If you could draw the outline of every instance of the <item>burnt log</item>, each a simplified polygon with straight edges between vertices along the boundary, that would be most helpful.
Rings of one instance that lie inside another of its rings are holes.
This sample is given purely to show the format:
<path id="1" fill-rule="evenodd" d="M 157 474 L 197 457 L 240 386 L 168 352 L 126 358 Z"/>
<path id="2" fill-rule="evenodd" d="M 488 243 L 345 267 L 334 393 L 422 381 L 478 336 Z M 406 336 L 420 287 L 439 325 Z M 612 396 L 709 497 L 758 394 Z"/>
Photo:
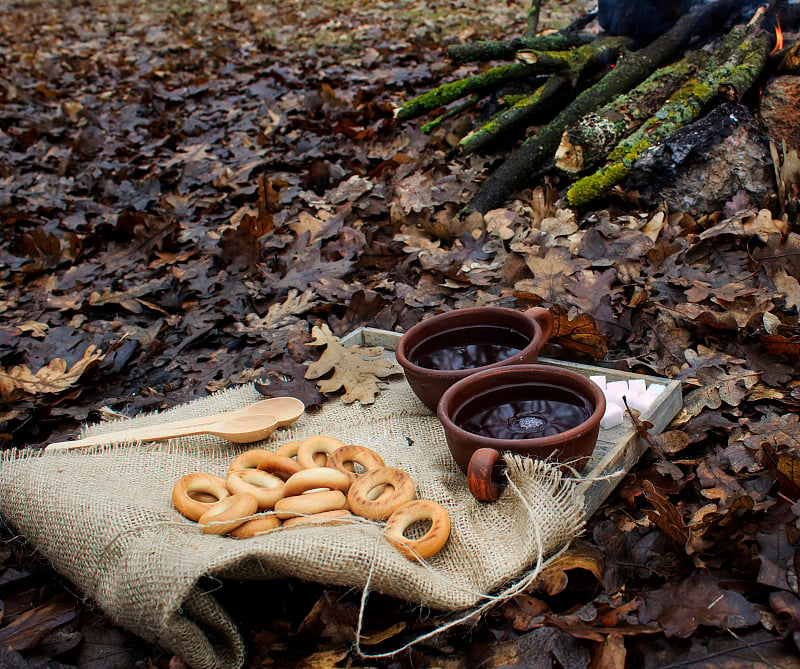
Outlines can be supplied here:
<path id="1" fill-rule="evenodd" d="M 585 116 L 563 134 L 561 142 L 556 152 L 556 167 L 570 173 L 576 173 L 597 166 L 615 145 L 628 136 L 657 111 L 662 104 L 688 79 L 696 74 L 708 57 L 705 51 L 694 51 L 676 63 L 659 69 L 633 90 L 617 98 L 603 109 Z"/>
<path id="2" fill-rule="evenodd" d="M 752 206 L 759 207 L 775 190 L 775 180 L 768 139 L 750 110 L 739 103 L 725 103 L 718 106 L 703 118 L 675 132 L 667 140 L 643 153 L 622 185 L 624 189 L 637 192 L 642 204 L 655 206 L 665 203 L 671 211 L 681 211 L 699 215 L 721 210 L 735 198 L 741 208 Z"/>
<path id="3" fill-rule="evenodd" d="M 587 114 L 609 103 L 615 98 L 635 87 L 687 45 L 695 34 L 709 30 L 739 8 L 739 0 L 720 0 L 681 17 L 672 29 L 645 47 L 625 57 L 597 83 L 577 96 L 558 116 L 540 131 L 530 138 L 481 184 L 463 210 L 462 215 L 475 211 L 484 213 L 498 206 L 539 171 L 552 159 L 565 130 Z"/>
<path id="4" fill-rule="evenodd" d="M 797 112 L 798 100 L 800 100 L 800 76 L 787 74 L 777 76 L 769 80 L 763 89 L 759 109 L 760 116 L 769 136 L 778 144 L 784 143 L 796 150 L 800 150 L 800 116 Z"/>
<path id="5" fill-rule="evenodd" d="M 649 119 L 635 132 L 617 145 L 608 157 L 606 165 L 596 172 L 577 181 L 567 191 L 567 200 L 571 206 L 581 206 L 602 195 L 625 179 L 630 172 L 634 163 L 645 150 L 657 144 L 674 132 L 697 118 L 708 102 L 721 94 L 729 95 L 732 89 L 738 96 L 749 87 L 760 73 L 766 60 L 768 47 L 768 37 L 761 25 L 764 13 L 761 8 L 746 27 L 744 39 L 737 45 L 729 57 L 698 80 L 689 80 Z M 727 47 L 741 37 L 742 27 L 736 26 L 723 41 L 724 50 L 716 57 L 719 63 L 727 54 Z"/>

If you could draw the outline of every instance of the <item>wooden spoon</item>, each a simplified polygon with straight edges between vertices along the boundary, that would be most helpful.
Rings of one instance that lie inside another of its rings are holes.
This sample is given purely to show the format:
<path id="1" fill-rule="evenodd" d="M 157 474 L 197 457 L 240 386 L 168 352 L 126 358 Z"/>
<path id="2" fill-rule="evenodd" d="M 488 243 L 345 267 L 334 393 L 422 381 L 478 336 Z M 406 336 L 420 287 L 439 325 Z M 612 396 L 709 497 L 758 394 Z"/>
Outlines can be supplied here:
<path id="1" fill-rule="evenodd" d="M 45 451 L 70 450 L 109 443 L 157 441 L 201 434 L 211 434 L 236 443 L 248 443 L 264 439 L 278 427 L 278 419 L 270 415 L 255 415 L 253 416 L 236 416 L 201 425 L 187 426 L 164 424 L 133 429 L 110 432 L 79 440 L 53 443 L 46 447 Z"/>
<path id="2" fill-rule="evenodd" d="M 282 397 L 263 400 L 244 408 L 181 421 L 175 421 L 136 428 L 121 429 L 76 440 L 52 443 L 45 448 L 46 451 L 69 450 L 104 444 L 155 441 L 198 434 L 213 434 L 237 443 L 247 443 L 264 439 L 278 427 L 293 423 L 303 413 L 304 405 L 300 400 L 290 397 Z"/>

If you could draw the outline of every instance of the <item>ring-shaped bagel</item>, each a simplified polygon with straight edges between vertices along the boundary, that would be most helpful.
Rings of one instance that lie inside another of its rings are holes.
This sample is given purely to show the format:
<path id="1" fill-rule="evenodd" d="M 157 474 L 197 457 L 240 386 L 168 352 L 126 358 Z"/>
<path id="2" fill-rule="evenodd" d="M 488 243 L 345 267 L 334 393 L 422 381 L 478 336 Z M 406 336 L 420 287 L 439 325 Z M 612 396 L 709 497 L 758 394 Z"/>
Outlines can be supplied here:
<path id="1" fill-rule="evenodd" d="M 246 521 L 241 525 L 230 532 L 230 536 L 241 539 L 254 537 L 258 534 L 272 530 L 280 526 L 282 522 L 273 514 L 269 514 Z"/>
<path id="2" fill-rule="evenodd" d="M 316 467 L 308 469 L 304 469 L 291 476 L 284 484 L 284 496 L 289 497 L 302 494 L 309 490 L 322 489 L 338 490 L 346 494 L 350 486 L 350 478 L 342 472 L 326 467 Z"/>
<path id="3" fill-rule="evenodd" d="M 385 520 L 399 507 L 415 498 L 415 487 L 412 479 L 405 471 L 390 467 L 381 467 L 368 471 L 360 476 L 351 484 L 348 494 L 348 505 L 352 512 L 363 517 L 374 520 Z M 377 489 L 381 489 L 378 495 L 373 494 Z"/>
<path id="4" fill-rule="evenodd" d="M 298 462 L 286 456 L 274 453 L 270 453 L 261 460 L 258 465 L 258 469 L 275 475 L 285 481 L 289 479 L 292 475 L 304 469 Z"/>
<path id="5" fill-rule="evenodd" d="M 330 436 L 320 435 L 311 437 L 303 441 L 298 449 L 297 456 L 297 461 L 305 468 L 314 468 L 326 465 L 328 457 L 337 449 L 345 445 L 342 441 Z"/>
<path id="6" fill-rule="evenodd" d="M 253 515 L 258 510 L 258 503 L 255 497 L 247 493 L 234 493 L 211 506 L 198 520 L 198 523 L 203 526 L 201 531 L 206 534 L 226 534 L 243 524 L 249 516 Z"/>
<path id="7" fill-rule="evenodd" d="M 226 480 L 220 477 L 211 474 L 198 472 L 187 475 L 178 480 L 172 489 L 172 501 L 174 506 L 182 515 L 191 520 L 196 521 L 214 504 L 227 497 L 231 494 L 226 485 Z M 197 496 L 203 496 L 200 500 Z"/>
<path id="8" fill-rule="evenodd" d="M 346 474 L 350 478 L 351 482 L 362 474 L 355 471 L 354 464 L 358 464 L 366 471 L 385 466 L 385 462 L 380 455 L 371 449 L 364 446 L 356 445 L 346 445 L 336 449 L 329 457 L 327 466 Z"/>
<path id="9" fill-rule="evenodd" d="M 272 509 L 276 501 L 285 495 L 284 489 L 285 485 L 284 481 L 276 475 L 259 469 L 246 469 L 235 471 L 228 476 L 227 485 L 231 493 L 249 493 L 257 499 L 259 509 Z"/>
<path id="10" fill-rule="evenodd" d="M 288 519 L 283 523 L 284 527 L 306 524 L 314 524 L 339 525 L 346 521 L 347 518 L 351 518 L 352 514 L 346 509 L 339 509 L 319 513 L 308 516 L 299 516 Z"/>
<path id="11" fill-rule="evenodd" d="M 272 452 L 265 449 L 251 449 L 240 454 L 229 464 L 228 474 L 246 469 L 257 469 L 261 461 L 266 457 L 272 455 Z"/>
<path id="12" fill-rule="evenodd" d="M 284 443 L 275 450 L 275 454 L 282 455 L 291 458 L 295 458 L 297 454 L 299 447 L 303 442 L 300 440 L 298 441 L 292 441 Z"/>
<path id="13" fill-rule="evenodd" d="M 430 557 L 442 549 L 449 539 L 451 528 L 450 516 L 444 507 L 432 501 L 418 499 L 407 503 L 401 506 L 392 513 L 387 520 L 385 531 L 385 537 L 396 549 L 409 559 L 417 561 Z M 404 533 L 414 522 L 429 520 L 431 525 L 424 535 L 416 539 L 407 538 Z"/>
<path id="14" fill-rule="evenodd" d="M 347 499 L 341 491 L 335 490 L 311 492 L 305 494 L 282 498 L 275 503 L 275 514 L 282 520 L 302 515 L 311 515 L 327 511 L 343 509 L 346 505 Z"/>

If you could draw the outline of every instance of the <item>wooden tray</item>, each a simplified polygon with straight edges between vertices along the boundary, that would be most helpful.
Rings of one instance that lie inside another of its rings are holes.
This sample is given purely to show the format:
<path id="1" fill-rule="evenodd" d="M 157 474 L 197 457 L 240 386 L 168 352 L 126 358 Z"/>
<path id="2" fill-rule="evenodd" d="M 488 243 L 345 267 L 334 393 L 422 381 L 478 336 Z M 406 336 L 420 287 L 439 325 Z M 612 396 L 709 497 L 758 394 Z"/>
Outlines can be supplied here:
<path id="1" fill-rule="evenodd" d="M 586 518 L 594 513 L 648 448 L 647 442 L 638 436 L 630 417 L 626 415 L 623 423 L 611 429 L 601 429 L 593 457 L 581 473 L 585 480 L 580 484 L 579 489 L 585 496 Z M 654 383 L 664 385 L 665 389 L 651 406 L 641 414 L 641 419 L 652 423 L 651 433 L 660 433 L 682 409 L 681 382 L 659 377 L 631 373 L 545 358 L 539 358 L 540 363 L 568 368 L 586 375 L 605 375 L 609 381 L 644 379 L 648 385 Z M 340 339 L 343 346 L 382 346 L 386 356 L 393 359 L 396 346 L 402 334 L 373 328 L 359 328 Z"/>

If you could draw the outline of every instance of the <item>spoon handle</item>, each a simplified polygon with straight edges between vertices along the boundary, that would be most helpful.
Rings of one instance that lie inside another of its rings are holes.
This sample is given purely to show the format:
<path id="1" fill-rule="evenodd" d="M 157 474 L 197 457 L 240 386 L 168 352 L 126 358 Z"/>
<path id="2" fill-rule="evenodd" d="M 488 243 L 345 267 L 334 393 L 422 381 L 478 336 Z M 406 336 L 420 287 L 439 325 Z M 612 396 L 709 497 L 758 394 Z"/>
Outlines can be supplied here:
<path id="1" fill-rule="evenodd" d="M 242 408 L 189 419 L 174 421 L 136 428 L 126 428 L 77 440 L 54 442 L 46 447 L 45 451 L 70 450 L 92 446 L 123 442 L 156 441 L 195 434 L 213 433 L 215 429 L 204 429 L 188 432 L 196 428 L 216 428 L 221 422 L 239 418 L 261 416 L 265 418 L 273 416 L 272 412 L 281 401 L 285 404 L 291 399 L 292 412 L 276 417 L 278 427 L 284 426 L 296 420 L 303 410 L 303 404 L 295 398 L 268 398 Z"/>
<path id="2" fill-rule="evenodd" d="M 96 435 L 77 440 L 50 443 L 44 450 L 48 451 L 73 450 L 93 446 L 120 443 L 126 443 L 156 441 L 202 433 L 206 427 L 212 429 L 219 424 L 215 422 L 202 425 L 163 424 L 131 429 L 114 431 Z"/>
<path id="3" fill-rule="evenodd" d="M 122 443 L 132 443 L 164 440 L 201 434 L 213 434 L 240 443 L 246 443 L 263 439 L 278 426 L 278 420 L 271 416 L 263 415 L 264 420 L 259 428 L 255 429 L 238 430 L 234 429 L 229 432 L 225 430 L 226 422 L 221 420 L 201 425 L 184 425 L 177 423 L 169 423 L 124 430 L 119 430 L 75 440 L 50 443 L 44 451 L 57 451 L 81 449 L 92 446 Z"/>

